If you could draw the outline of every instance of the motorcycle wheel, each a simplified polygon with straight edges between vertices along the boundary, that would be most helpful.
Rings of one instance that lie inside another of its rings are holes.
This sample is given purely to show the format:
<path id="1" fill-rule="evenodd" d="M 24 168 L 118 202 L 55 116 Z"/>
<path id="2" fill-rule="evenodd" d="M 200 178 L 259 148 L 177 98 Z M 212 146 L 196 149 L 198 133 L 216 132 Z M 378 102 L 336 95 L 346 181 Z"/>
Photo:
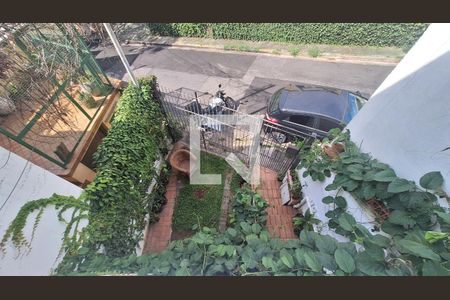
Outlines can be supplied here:
<path id="1" fill-rule="evenodd" d="M 226 107 L 233 110 L 237 110 L 238 107 L 238 103 L 235 101 L 230 97 L 226 97 L 224 100 L 225 104 Z"/>

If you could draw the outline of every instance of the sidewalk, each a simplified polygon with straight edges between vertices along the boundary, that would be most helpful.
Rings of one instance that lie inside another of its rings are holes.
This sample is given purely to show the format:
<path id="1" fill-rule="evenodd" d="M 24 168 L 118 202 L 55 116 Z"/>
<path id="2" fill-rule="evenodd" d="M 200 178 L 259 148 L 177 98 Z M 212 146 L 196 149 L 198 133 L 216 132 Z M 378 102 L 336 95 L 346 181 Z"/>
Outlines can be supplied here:
<path id="1" fill-rule="evenodd" d="M 260 41 L 259 42 L 240 40 L 231 40 L 202 38 L 180 37 L 169 37 L 147 36 L 139 36 L 139 40 L 127 40 L 119 38 L 122 43 L 127 44 L 138 44 L 143 43 L 153 45 L 158 45 L 179 48 L 188 48 L 205 50 L 242 52 L 261 53 L 273 56 L 284 57 L 294 57 L 302 59 L 307 59 L 331 61 L 339 61 L 386 65 L 396 65 L 405 54 L 401 49 L 393 47 L 346 46 L 330 45 L 296 44 Z"/>

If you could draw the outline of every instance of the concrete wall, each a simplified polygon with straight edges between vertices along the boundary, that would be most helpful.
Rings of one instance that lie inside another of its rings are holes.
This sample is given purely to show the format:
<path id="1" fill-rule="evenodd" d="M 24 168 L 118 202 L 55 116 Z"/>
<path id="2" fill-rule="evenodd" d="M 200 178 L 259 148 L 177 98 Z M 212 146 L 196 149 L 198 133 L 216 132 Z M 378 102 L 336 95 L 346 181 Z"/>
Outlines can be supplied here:
<path id="1" fill-rule="evenodd" d="M 8 226 L 23 205 L 28 201 L 48 197 L 55 193 L 62 195 L 80 196 L 82 189 L 39 167 L 19 156 L 0 147 L 0 238 L 2 238 Z M 58 221 L 56 211 L 52 206 L 45 209 L 41 220 L 35 232 L 34 238 L 31 244 L 31 252 L 26 249 L 20 252 L 9 243 L 6 248 L 6 254 L 0 254 L 0 275 L 49 275 L 63 257 L 58 257 L 58 253 L 61 247 L 63 234 L 66 226 Z M 30 240 L 35 216 L 37 211 L 29 217 L 24 231 L 26 238 Z M 68 210 L 64 214 L 68 220 L 72 212 Z M 87 222 L 80 224 L 84 226 Z"/>
<path id="2" fill-rule="evenodd" d="M 432 24 L 418 41 L 375 92 L 369 101 L 348 126 L 353 142 L 361 145 L 362 151 L 370 153 L 379 160 L 392 166 L 398 176 L 419 182 L 421 176 L 430 171 L 440 171 L 445 179 L 445 190 L 450 193 L 450 24 Z"/>

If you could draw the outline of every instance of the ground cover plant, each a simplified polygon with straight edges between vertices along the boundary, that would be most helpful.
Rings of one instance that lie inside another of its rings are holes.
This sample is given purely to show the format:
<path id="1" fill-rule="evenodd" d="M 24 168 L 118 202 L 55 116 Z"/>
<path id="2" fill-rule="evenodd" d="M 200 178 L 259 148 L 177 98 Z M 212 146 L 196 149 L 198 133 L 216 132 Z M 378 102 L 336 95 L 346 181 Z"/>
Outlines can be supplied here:
<path id="1" fill-rule="evenodd" d="M 204 174 L 222 174 L 222 183 L 219 185 L 190 185 L 188 178 L 184 178 L 184 186 L 180 189 L 174 210 L 173 219 L 173 231 L 190 231 L 194 225 L 205 226 L 213 228 L 217 228 L 220 216 L 225 177 L 228 172 L 234 172 L 225 160 L 216 156 L 205 152 L 201 152 L 201 172 Z"/>

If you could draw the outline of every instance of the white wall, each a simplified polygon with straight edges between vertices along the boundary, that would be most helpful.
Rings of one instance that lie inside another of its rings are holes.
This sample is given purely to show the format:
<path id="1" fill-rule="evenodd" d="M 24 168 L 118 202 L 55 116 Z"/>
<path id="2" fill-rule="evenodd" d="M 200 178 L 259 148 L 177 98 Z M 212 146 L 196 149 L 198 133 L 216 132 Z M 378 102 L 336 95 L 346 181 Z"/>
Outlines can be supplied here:
<path id="1" fill-rule="evenodd" d="M 2 238 L 8 226 L 23 205 L 28 201 L 48 197 L 54 193 L 76 197 L 80 195 L 82 189 L 14 154 L 0 147 L 0 239 Z M 56 260 L 61 247 L 63 234 L 65 226 L 57 220 L 57 212 L 52 206 L 45 209 L 41 220 L 36 230 L 34 238 L 31 244 L 31 251 L 24 250 L 20 253 L 9 243 L 6 248 L 6 255 L 0 254 L 0 275 L 49 275 L 59 262 L 62 257 Z M 36 212 L 29 217 L 24 231 L 26 238 L 30 240 L 34 219 Z M 68 210 L 64 215 L 70 217 L 72 211 Z M 88 222 L 82 222 L 84 226 Z"/>
<path id="2" fill-rule="evenodd" d="M 307 205 L 302 207 L 303 214 L 309 208 L 311 213 L 313 213 L 315 218 L 321 221 L 321 223 L 313 229 L 323 235 L 329 235 L 341 242 L 347 242 L 349 239 L 334 232 L 334 229 L 328 227 L 329 218 L 325 214 L 329 211 L 334 209 L 334 204 L 326 204 L 322 202 L 322 199 L 327 196 L 333 196 L 331 197 L 341 196 L 345 198 L 347 203 L 347 207 L 346 211 L 354 217 L 357 222 L 365 227 L 370 231 L 374 229 L 374 225 L 376 224 L 374 215 L 368 207 L 362 205 L 349 193 L 341 189 L 338 194 L 336 190 L 326 192 L 325 187 L 333 182 L 335 176 L 334 172 L 330 177 L 325 178 L 324 182 L 317 181 L 313 181 L 310 175 L 303 179 L 303 173 L 307 170 L 303 168 L 297 170 L 302 186 L 302 192 Z"/>
<path id="3" fill-rule="evenodd" d="M 450 24 L 432 24 L 418 41 L 375 92 L 365 106 L 349 124 L 352 139 L 356 144 L 361 145 L 363 151 L 370 153 L 381 161 L 390 165 L 396 171 L 397 175 L 418 182 L 421 176 L 430 171 L 441 171 L 445 179 L 445 190 L 450 193 L 450 149 L 443 151 L 446 147 L 450 147 Z"/>

